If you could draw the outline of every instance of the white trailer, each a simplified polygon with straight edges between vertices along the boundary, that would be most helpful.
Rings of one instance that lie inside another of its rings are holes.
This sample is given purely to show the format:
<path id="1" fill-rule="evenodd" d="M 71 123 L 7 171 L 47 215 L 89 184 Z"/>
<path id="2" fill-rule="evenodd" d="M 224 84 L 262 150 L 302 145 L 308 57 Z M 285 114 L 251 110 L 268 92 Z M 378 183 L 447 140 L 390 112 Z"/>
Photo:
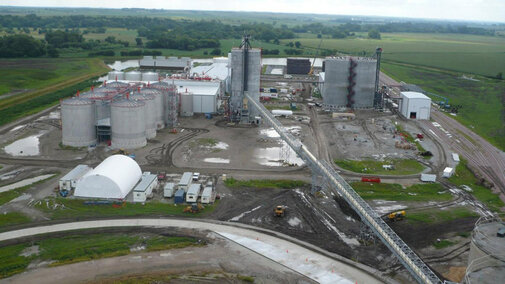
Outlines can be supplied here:
<path id="1" fill-rule="evenodd" d="M 170 198 L 174 195 L 175 191 L 175 183 L 166 183 L 164 187 L 164 197 L 169 198 Z"/>
<path id="2" fill-rule="evenodd" d="M 192 172 L 185 172 L 182 176 L 178 184 L 178 189 L 182 189 L 186 191 L 184 192 L 187 192 L 192 182 L 193 174 Z"/>
<path id="3" fill-rule="evenodd" d="M 447 178 L 451 177 L 454 173 L 454 168 L 446 167 L 443 172 L 443 177 Z"/>
<path id="4" fill-rule="evenodd" d="M 198 202 L 197 201 L 201 191 L 201 184 L 191 184 L 189 187 L 189 188 L 186 195 L 186 202 L 190 203 L 194 202 Z"/>
<path id="5" fill-rule="evenodd" d="M 152 197 L 152 190 L 158 186 L 158 181 L 157 176 L 148 172 L 147 172 L 142 175 L 142 176 L 141 180 L 134 189 L 133 197 L 133 201 L 136 202 L 145 202 L 147 199 Z"/>
<path id="6" fill-rule="evenodd" d="M 215 197 L 211 186 L 206 186 L 208 187 L 205 187 L 202 193 L 201 198 L 201 202 L 202 204 L 206 204 L 213 203 L 213 197 Z"/>
<path id="7" fill-rule="evenodd" d="M 432 174 L 421 174 L 420 180 L 424 182 L 436 182 L 436 175 Z"/>

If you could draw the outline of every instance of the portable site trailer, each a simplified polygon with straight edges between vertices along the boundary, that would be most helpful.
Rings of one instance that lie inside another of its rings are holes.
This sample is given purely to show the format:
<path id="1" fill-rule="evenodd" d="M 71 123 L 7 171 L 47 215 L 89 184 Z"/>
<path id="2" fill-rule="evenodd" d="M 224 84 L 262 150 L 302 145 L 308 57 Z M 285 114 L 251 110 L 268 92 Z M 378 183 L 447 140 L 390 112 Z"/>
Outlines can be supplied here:
<path id="1" fill-rule="evenodd" d="M 421 174 L 420 180 L 424 182 L 436 182 L 436 175 L 432 174 Z"/>
<path id="2" fill-rule="evenodd" d="M 202 193 L 201 198 L 201 203 L 203 204 L 207 204 L 213 202 L 212 200 L 212 196 L 213 192 L 212 187 L 206 186 L 208 187 L 205 187 Z"/>
<path id="3" fill-rule="evenodd" d="M 454 173 L 454 168 L 446 167 L 443 172 L 443 177 L 447 178 L 451 177 Z"/>
<path id="4" fill-rule="evenodd" d="M 178 189 L 175 194 L 174 197 L 174 204 L 179 204 L 184 203 L 185 191 L 182 189 Z"/>
<path id="5" fill-rule="evenodd" d="M 188 190 L 190 185 L 191 185 L 193 174 L 192 172 L 185 172 L 182 176 L 178 184 L 178 189 L 183 189 L 186 193 Z"/>
<path id="6" fill-rule="evenodd" d="M 164 187 L 164 197 L 169 198 L 171 198 L 174 194 L 175 184 L 173 183 L 166 183 L 166 185 Z"/>
<path id="7" fill-rule="evenodd" d="M 87 173 L 92 170 L 92 168 L 86 165 L 78 165 L 72 170 L 59 180 L 59 187 L 60 191 L 64 191 L 65 190 L 70 191 L 74 189 L 75 189 L 78 180 Z"/>
<path id="8" fill-rule="evenodd" d="M 158 185 L 158 181 L 157 176 L 148 172 L 147 172 L 142 175 L 142 176 L 141 180 L 134 189 L 133 197 L 133 201 L 136 202 L 145 202 L 147 198 L 153 197 L 152 196 L 152 192 L 154 188 Z"/>
<path id="9" fill-rule="evenodd" d="M 201 190 L 201 184 L 191 184 L 187 192 L 186 197 L 186 202 L 197 202 L 197 200 L 200 194 Z"/>

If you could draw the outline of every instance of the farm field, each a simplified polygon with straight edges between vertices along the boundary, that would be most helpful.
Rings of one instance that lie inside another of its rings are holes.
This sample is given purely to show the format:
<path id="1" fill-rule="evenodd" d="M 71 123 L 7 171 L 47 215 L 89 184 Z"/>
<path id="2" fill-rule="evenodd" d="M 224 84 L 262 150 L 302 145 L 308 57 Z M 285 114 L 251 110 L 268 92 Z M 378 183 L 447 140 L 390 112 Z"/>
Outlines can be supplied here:
<path id="1" fill-rule="evenodd" d="M 383 62 L 398 62 L 432 67 L 459 72 L 489 76 L 496 76 L 499 71 L 505 73 L 505 37 L 497 37 L 459 34 L 387 33 L 381 33 L 382 39 L 378 40 L 359 37 L 340 39 L 324 38 L 320 48 L 345 53 L 371 55 L 379 45 L 383 50 Z M 321 40 L 314 37 L 308 38 L 306 34 L 301 34 L 302 38 L 296 39 L 301 42 L 303 47 L 316 48 Z M 282 44 L 291 40 L 283 40 Z"/>

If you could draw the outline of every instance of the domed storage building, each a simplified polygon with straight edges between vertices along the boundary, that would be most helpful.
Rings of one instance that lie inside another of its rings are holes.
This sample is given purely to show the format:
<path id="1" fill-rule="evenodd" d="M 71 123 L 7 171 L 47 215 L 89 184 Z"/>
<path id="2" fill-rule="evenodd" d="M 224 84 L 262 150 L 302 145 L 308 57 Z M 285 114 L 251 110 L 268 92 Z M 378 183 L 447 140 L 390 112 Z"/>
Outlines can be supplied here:
<path id="1" fill-rule="evenodd" d="M 109 199 L 124 199 L 135 186 L 142 177 L 142 173 L 140 167 L 134 160 L 127 156 L 121 155 L 114 155 L 107 158 L 94 169 L 85 174 L 78 182 L 74 194 L 75 197 Z"/>
<path id="2" fill-rule="evenodd" d="M 124 100 L 114 101 L 111 105 L 111 147 L 118 149 L 122 148 L 129 149 L 141 148 L 147 144 L 146 135 L 145 108 L 146 103 L 141 101 L 137 101 L 126 99 Z"/>
<path id="3" fill-rule="evenodd" d="M 62 131 L 62 144 L 64 145 L 76 147 L 83 147 L 93 145 L 97 143 L 95 129 L 95 101 L 77 97 L 74 97 L 61 101 Z"/>
<path id="4" fill-rule="evenodd" d="M 155 95 L 149 93 L 139 92 L 134 92 L 130 97 L 131 100 L 145 102 L 145 109 L 144 113 L 145 115 L 146 131 L 145 129 L 146 134 L 146 138 L 149 139 L 156 137 L 156 125 L 157 107 L 161 104 L 155 100 Z"/>

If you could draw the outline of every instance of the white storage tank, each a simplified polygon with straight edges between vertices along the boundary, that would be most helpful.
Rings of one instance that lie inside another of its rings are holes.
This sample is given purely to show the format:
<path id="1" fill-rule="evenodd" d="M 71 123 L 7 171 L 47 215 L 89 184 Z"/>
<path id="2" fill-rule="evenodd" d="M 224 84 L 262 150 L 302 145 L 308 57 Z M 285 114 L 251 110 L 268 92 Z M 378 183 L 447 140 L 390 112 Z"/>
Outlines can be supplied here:
<path id="1" fill-rule="evenodd" d="M 153 139 L 156 135 L 156 110 L 157 104 L 154 94 L 134 92 L 130 97 L 131 100 L 140 101 L 145 102 L 145 109 L 144 114 L 145 112 L 146 134 L 146 139 Z"/>
<path id="2" fill-rule="evenodd" d="M 103 86 L 104 88 L 113 89 L 119 89 L 128 88 L 129 86 L 129 84 L 124 82 L 112 81 L 110 82 L 104 82 Z"/>
<path id="3" fill-rule="evenodd" d="M 142 81 L 158 81 L 159 79 L 159 74 L 155 72 L 144 72 L 146 73 L 142 73 Z"/>
<path id="4" fill-rule="evenodd" d="M 117 149 L 121 148 L 130 149 L 143 147 L 147 144 L 145 130 L 146 130 L 145 115 L 145 102 L 125 99 L 125 100 L 114 101 L 111 105 L 111 146 Z"/>
<path id="5" fill-rule="evenodd" d="M 62 101 L 61 106 L 62 132 L 62 144 L 67 146 L 80 147 L 88 146 L 96 144 L 95 121 L 95 103 L 91 100 L 77 97 L 73 97 Z"/>
<path id="6" fill-rule="evenodd" d="M 141 81 L 142 79 L 142 73 L 138 71 L 130 71 L 125 73 L 124 78 L 127 81 Z"/>
<path id="7" fill-rule="evenodd" d="M 114 80 L 112 81 L 119 80 L 124 80 L 124 72 L 120 71 L 117 71 L 115 70 L 108 73 L 108 80 Z"/>
<path id="8" fill-rule="evenodd" d="M 154 97 L 154 109 L 153 113 L 154 117 L 154 124 L 157 130 L 158 129 L 162 129 L 164 126 L 164 118 L 163 120 L 165 109 L 164 96 L 163 91 L 153 88 L 148 87 L 150 88 L 142 88 L 140 91 L 141 94 L 144 94 L 149 95 Z"/>
<path id="9" fill-rule="evenodd" d="M 180 94 L 181 102 L 181 106 L 180 115 L 183 116 L 193 116 L 193 93 L 189 92 L 183 92 Z"/>
<path id="10" fill-rule="evenodd" d="M 93 91 L 84 93 L 80 95 L 81 98 L 85 98 L 91 100 L 95 102 L 94 107 L 95 105 L 95 121 L 97 121 L 106 118 L 110 118 L 110 104 L 113 98 L 118 94 L 116 90 L 112 89 L 104 88 L 98 88 Z"/>

